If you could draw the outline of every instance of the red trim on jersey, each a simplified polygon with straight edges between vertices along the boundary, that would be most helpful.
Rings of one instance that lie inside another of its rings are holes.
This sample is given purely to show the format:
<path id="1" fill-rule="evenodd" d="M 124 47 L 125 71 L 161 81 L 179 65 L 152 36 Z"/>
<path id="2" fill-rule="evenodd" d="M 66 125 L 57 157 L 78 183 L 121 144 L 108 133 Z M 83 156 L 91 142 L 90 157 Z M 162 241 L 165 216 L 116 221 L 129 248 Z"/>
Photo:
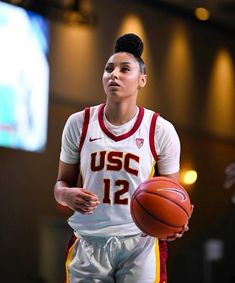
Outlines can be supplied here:
<path id="1" fill-rule="evenodd" d="M 131 130 L 126 133 L 123 134 L 118 136 L 111 133 L 105 125 L 103 118 L 105 104 L 102 104 L 99 109 L 98 112 L 98 118 L 100 126 L 102 130 L 108 137 L 117 142 L 125 139 L 129 137 L 135 133 L 139 127 L 142 121 L 144 114 L 144 109 L 143 107 L 139 107 L 139 111 L 137 119 Z"/>
<path id="2" fill-rule="evenodd" d="M 86 107 L 88 108 L 85 108 L 84 120 L 83 125 L 81 137 L 79 146 L 79 150 L 80 152 L 84 143 L 88 127 L 90 116 L 90 107 Z"/>
<path id="3" fill-rule="evenodd" d="M 160 282 L 158 283 L 166 283 L 167 281 L 167 269 L 166 265 L 167 263 L 168 251 L 167 242 L 165 241 L 159 240 L 159 244 L 160 258 Z"/>
<path id="4" fill-rule="evenodd" d="M 160 260 L 160 279 L 159 283 L 166 283 L 167 281 L 167 263 L 168 251 L 167 242 L 162 240 L 159 240 L 159 244 Z M 151 120 L 150 127 L 149 139 L 150 147 L 152 153 L 155 160 L 157 160 L 157 154 L 154 141 L 156 124 L 157 119 L 159 115 L 158 113 L 154 113 Z M 158 176 L 157 164 L 156 166 L 155 164 L 155 172 L 154 176 Z"/>
<path id="5" fill-rule="evenodd" d="M 151 123 L 150 124 L 149 141 L 151 151 L 155 160 L 157 160 L 157 153 L 155 148 L 154 139 L 155 134 L 156 122 L 158 115 L 158 113 L 154 113 L 152 117 Z"/>

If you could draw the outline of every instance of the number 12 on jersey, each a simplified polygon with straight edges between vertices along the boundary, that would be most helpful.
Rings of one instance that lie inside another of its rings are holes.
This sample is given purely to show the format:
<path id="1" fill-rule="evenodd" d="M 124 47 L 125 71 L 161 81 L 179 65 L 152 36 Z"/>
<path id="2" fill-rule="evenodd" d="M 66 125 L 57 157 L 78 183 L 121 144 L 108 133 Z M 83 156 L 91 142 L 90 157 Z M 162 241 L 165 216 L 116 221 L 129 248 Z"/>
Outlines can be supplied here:
<path id="1" fill-rule="evenodd" d="M 123 198 L 123 194 L 127 193 L 129 190 L 129 185 L 128 181 L 124 180 L 118 180 L 114 181 L 114 185 L 112 184 L 113 180 L 108 179 L 104 179 L 103 182 L 104 187 L 103 188 L 104 192 L 103 203 L 110 204 L 113 202 L 113 204 L 123 205 L 127 205 L 128 203 L 128 198 Z M 111 190 L 111 186 L 114 186 L 115 193 L 112 188 Z M 117 191 L 116 189 L 117 187 Z"/>

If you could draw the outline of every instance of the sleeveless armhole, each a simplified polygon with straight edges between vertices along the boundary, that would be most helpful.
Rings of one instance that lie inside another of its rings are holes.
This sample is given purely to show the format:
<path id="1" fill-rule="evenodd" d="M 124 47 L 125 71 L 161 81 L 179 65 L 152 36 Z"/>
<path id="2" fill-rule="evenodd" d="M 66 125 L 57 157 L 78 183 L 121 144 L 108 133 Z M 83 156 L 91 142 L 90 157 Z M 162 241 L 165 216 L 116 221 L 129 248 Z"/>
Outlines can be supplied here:
<path id="1" fill-rule="evenodd" d="M 159 283 L 167 283 L 167 259 L 168 253 L 167 242 L 162 240 L 159 240 L 159 244 L 160 262 L 160 278 Z M 155 160 L 156 162 L 157 160 L 157 153 L 155 147 L 154 139 L 155 135 L 156 122 L 159 115 L 159 114 L 155 112 L 153 115 L 150 126 L 149 140 L 150 144 L 151 151 Z M 155 171 L 154 176 L 159 176 L 158 167 L 157 168 L 157 163 L 155 163 L 154 170 Z"/>
<path id="2" fill-rule="evenodd" d="M 152 117 L 150 125 L 149 139 L 150 147 L 152 154 L 156 162 L 157 158 L 157 152 L 156 152 L 154 139 L 155 135 L 155 131 L 157 118 L 159 114 L 155 112 Z"/>
<path id="3" fill-rule="evenodd" d="M 83 146 L 85 139 L 89 123 L 90 115 L 90 107 L 86 107 L 88 108 L 85 108 L 84 119 L 82 131 L 79 147 L 79 152 L 80 152 Z"/>

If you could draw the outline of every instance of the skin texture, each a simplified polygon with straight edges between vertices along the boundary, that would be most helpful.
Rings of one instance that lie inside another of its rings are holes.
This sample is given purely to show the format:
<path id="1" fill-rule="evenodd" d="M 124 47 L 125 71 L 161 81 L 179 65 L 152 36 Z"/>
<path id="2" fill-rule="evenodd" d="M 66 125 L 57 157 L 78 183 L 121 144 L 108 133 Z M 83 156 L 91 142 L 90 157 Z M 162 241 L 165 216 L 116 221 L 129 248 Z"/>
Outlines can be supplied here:
<path id="1" fill-rule="evenodd" d="M 103 87 L 107 97 L 105 109 L 105 114 L 108 121 L 114 125 L 121 125 L 126 123 L 132 119 L 135 115 L 137 110 L 136 100 L 140 89 L 145 86 L 147 79 L 146 74 L 141 73 L 139 64 L 133 55 L 125 52 L 119 52 L 110 57 L 105 66 L 103 74 Z M 79 212 L 83 214 L 92 214 L 96 208 L 100 203 L 98 196 L 81 187 L 77 181 L 79 178 L 79 164 L 68 164 L 61 161 L 59 163 L 58 176 L 54 191 L 55 199 L 61 204 L 67 206 L 71 209 Z M 188 225 L 182 228 L 182 233 L 179 233 L 165 240 L 173 240 L 182 236 L 184 232 L 188 230 Z M 179 172 L 165 176 L 173 179 L 177 181 L 179 180 Z"/>

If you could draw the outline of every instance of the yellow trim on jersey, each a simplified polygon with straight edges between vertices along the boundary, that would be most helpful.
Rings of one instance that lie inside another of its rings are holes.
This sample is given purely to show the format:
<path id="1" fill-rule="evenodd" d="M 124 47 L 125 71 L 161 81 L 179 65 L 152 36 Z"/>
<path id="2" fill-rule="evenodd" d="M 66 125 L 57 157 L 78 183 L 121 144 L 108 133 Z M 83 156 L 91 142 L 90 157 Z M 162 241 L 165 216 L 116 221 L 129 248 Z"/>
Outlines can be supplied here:
<path id="1" fill-rule="evenodd" d="M 156 240 L 155 247 L 155 251 L 156 267 L 156 277 L 154 283 L 159 283 L 160 281 L 160 255 L 159 242 L 157 238 Z"/>
<path id="2" fill-rule="evenodd" d="M 153 177 L 155 173 L 155 166 L 156 162 L 154 159 L 153 163 L 150 175 L 149 177 Z"/>
<path id="3" fill-rule="evenodd" d="M 68 268 L 70 263 L 71 263 L 73 255 L 74 250 L 77 242 L 79 239 L 77 238 L 76 240 L 70 248 L 68 252 L 68 254 L 65 265 L 66 277 L 65 283 L 70 283 L 69 276 Z"/>

